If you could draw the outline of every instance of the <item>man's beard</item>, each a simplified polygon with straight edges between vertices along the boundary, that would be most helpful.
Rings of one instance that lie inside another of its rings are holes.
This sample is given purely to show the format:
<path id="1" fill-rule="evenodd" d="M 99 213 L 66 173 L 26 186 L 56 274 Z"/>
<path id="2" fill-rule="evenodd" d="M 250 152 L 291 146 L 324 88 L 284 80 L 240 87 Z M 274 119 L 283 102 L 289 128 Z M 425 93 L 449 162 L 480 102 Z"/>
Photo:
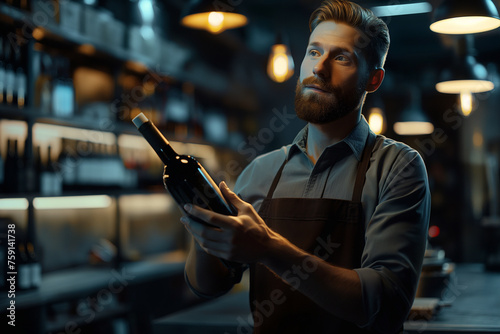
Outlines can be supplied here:
<path id="1" fill-rule="evenodd" d="M 345 116 L 351 112 L 360 108 L 364 100 L 366 80 L 361 80 L 361 82 L 354 92 L 353 91 L 345 92 L 341 86 L 334 86 L 315 77 L 308 77 L 301 84 L 300 79 L 297 82 L 295 100 L 295 108 L 297 116 L 301 119 L 310 123 L 317 124 L 325 124 L 339 119 Z M 306 85 L 317 85 L 321 89 L 330 94 L 310 92 L 305 95 L 303 91 Z"/>

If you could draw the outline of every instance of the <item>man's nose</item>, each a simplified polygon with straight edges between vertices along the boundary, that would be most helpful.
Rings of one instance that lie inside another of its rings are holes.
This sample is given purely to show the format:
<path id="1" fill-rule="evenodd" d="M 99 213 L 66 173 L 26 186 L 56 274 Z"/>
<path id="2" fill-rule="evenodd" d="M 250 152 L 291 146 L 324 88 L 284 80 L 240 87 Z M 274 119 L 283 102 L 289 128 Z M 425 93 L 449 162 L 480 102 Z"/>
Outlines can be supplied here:
<path id="1" fill-rule="evenodd" d="M 327 63 L 327 59 L 324 55 L 323 57 L 319 58 L 313 68 L 313 74 L 323 79 L 325 79 L 329 77 L 329 68 Z"/>

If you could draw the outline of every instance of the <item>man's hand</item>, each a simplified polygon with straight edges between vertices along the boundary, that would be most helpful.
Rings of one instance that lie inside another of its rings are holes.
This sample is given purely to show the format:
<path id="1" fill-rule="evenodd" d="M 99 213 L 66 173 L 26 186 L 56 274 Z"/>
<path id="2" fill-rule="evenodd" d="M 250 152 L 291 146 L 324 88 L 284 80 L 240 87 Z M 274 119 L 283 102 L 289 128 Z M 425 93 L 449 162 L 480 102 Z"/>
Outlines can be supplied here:
<path id="1" fill-rule="evenodd" d="M 185 216 L 181 218 L 181 221 L 203 250 L 209 254 L 231 261 L 243 263 L 250 263 L 262 261 L 273 242 L 273 239 L 280 237 L 269 228 L 251 205 L 243 201 L 233 192 L 228 188 L 225 182 L 221 182 L 220 188 L 224 196 L 237 210 L 237 216 L 229 216 L 221 214 L 192 205 L 187 205 L 183 208 L 191 215 L 213 226 L 204 225 L 198 222 Z"/>

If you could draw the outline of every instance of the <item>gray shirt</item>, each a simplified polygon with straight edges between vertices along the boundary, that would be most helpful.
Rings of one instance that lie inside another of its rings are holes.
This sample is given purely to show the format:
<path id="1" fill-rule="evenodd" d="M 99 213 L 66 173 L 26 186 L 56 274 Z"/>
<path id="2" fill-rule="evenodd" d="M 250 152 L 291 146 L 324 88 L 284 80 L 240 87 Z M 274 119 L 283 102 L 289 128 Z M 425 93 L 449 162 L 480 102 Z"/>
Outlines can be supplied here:
<path id="1" fill-rule="evenodd" d="M 386 332 L 395 330 L 390 325 L 404 320 L 412 304 L 415 294 L 425 249 L 430 211 L 430 195 L 425 165 L 420 155 L 406 144 L 389 139 L 378 135 L 370 161 L 362 194 L 362 199 L 365 221 L 365 247 L 363 251 L 361 267 L 355 269 L 361 280 L 365 318 L 358 326 L 369 327 L 376 331 Z M 289 197 L 312 198 L 322 197 L 348 200 L 352 198 L 357 165 L 361 158 L 368 133 L 371 129 L 363 116 L 354 129 L 344 140 L 326 148 L 314 165 L 306 154 L 306 146 L 308 126 L 301 130 L 291 144 L 256 158 L 246 167 L 237 180 L 234 191 L 258 210 L 278 170 L 287 156 L 288 160 L 273 196 L 275 198 Z"/>

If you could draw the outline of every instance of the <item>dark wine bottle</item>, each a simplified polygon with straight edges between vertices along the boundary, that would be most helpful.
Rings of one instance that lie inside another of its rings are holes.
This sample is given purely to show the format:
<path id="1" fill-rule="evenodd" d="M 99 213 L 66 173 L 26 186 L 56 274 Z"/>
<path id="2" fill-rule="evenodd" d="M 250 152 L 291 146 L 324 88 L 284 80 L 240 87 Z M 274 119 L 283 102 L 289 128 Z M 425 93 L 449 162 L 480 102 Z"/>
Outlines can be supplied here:
<path id="1" fill-rule="evenodd" d="M 39 261 L 37 253 L 31 240 L 26 241 L 26 252 L 28 264 L 30 268 L 30 288 L 37 288 L 41 285 L 42 275 L 42 270 L 40 261 Z"/>
<path id="2" fill-rule="evenodd" d="M 217 185 L 209 174 L 199 162 L 194 158 L 188 155 L 180 155 L 175 152 L 167 140 L 156 127 L 143 113 L 141 113 L 133 119 L 133 122 L 141 133 L 158 155 L 164 164 L 164 183 L 167 189 L 184 213 L 188 214 L 184 209 L 184 204 L 193 204 L 215 212 L 227 215 L 236 215 L 237 211 L 231 204 L 226 201 Z M 245 265 L 240 263 L 220 259 L 223 264 L 228 268 L 231 276 L 240 279 Z M 208 224 L 192 216 L 191 218 L 203 224 Z"/>
<path id="3" fill-rule="evenodd" d="M 193 204 L 226 215 L 236 215 L 236 211 L 234 207 L 225 200 L 219 188 L 205 169 L 195 158 L 187 155 L 180 155 L 175 152 L 167 140 L 150 120 L 142 113 L 133 119 L 133 122 L 144 137 L 152 147 L 165 165 L 164 170 L 164 182 L 167 189 L 179 206 L 183 209 L 185 204 Z"/>
<path id="4" fill-rule="evenodd" d="M 17 241 L 16 265 L 17 269 L 17 277 L 16 282 L 18 290 L 25 290 L 30 289 L 31 285 L 31 269 L 28 260 L 28 256 L 27 256 L 25 243 L 23 239 L 19 239 Z"/>
<path id="5" fill-rule="evenodd" d="M 22 167 L 21 160 L 18 153 L 18 147 L 17 140 L 8 139 L 7 142 L 8 151 L 7 152 L 7 157 L 5 162 L 4 173 L 4 192 L 14 194 L 19 191 L 19 184 L 21 180 L 20 176 L 22 171 Z"/>

